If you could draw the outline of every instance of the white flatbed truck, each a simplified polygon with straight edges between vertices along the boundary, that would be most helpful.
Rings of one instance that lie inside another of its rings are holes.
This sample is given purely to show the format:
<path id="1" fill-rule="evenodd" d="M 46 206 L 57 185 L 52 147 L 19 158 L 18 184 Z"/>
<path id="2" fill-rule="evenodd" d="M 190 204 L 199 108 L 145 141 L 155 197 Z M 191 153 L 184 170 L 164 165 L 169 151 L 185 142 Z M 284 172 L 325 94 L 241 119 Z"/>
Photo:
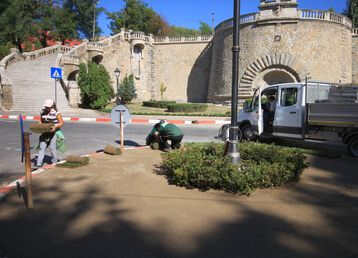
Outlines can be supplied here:
<path id="1" fill-rule="evenodd" d="M 353 87 L 343 89 L 331 84 L 312 82 L 307 83 L 292 83 L 272 85 L 260 88 L 256 90 L 250 103 L 243 108 L 238 114 L 238 123 L 240 130 L 240 140 L 255 140 L 261 138 L 283 138 L 300 140 L 304 141 L 311 140 L 320 141 L 341 140 L 343 144 L 347 144 L 349 153 L 354 157 L 358 157 L 358 89 Z M 272 95 L 274 98 L 274 110 L 270 120 L 268 121 L 265 107 L 267 99 L 272 99 Z M 218 138 L 224 140 L 228 139 L 229 132 L 229 124 L 224 124 L 219 131 Z M 339 95 L 335 94 L 340 91 Z"/>

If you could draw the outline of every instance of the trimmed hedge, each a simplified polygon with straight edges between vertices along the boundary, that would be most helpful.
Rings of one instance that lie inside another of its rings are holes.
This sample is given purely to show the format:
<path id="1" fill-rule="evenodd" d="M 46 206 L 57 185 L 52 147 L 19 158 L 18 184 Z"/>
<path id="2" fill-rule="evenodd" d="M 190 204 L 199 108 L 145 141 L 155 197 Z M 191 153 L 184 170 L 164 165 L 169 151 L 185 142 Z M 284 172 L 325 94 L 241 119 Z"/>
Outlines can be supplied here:
<path id="1" fill-rule="evenodd" d="M 267 188 L 284 185 L 286 183 L 298 181 L 300 174 L 306 166 L 304 154 L 299 149 L 282 147 L 273 145 L 254 143 L 240 143 L 241 162 L 238 166 L 231 163 L 230 159 L 224 156 L 224 145 L 219 143 L 206 143 L 204 144 L 187 144 L 183 149 L 164 154 L 162 166 L 168 179 L 169 183 L 190 188 L 198 188 L 202 190 L 215 189 L 224 190 L 228 192 L 237 193 L 248 195 L 258 188 Z"/>
<path id="2" fill-rule="evenodd" d="M 172 104 L 176 104 L 176 101 L 144 101 L 143 104 L 143 106 L 149 107 L 160 108 L 167 108 L 168 106 L 168 105 Z"/>
<path id="3" fill-rule="evenodd" d="M 186 103 L 183 103 L 179 104 L 171 104 L 167 106 L 168 110 L 168 112 L 204 112 L 207 110 L 208 106 L 209 105 L 203 104 L 194 104 Z"/>

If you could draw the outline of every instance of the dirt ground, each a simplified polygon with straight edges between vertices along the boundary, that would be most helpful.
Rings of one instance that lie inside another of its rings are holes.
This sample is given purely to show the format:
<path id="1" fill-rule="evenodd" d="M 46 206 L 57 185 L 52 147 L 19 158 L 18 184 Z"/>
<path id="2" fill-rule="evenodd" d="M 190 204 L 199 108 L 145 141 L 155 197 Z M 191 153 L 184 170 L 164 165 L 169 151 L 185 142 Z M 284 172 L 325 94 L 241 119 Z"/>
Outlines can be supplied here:
<path id="1" fill-rule="evenodd" d="M 218 191 L 201 192 L 197 190 L 189 190 L 168 184 L 165 177 L 155 173 L 161 161 L 160 151 L 145 150 L 128 150 L 121 156 L 114 157 L 103 155 L 92 157 L 89 166 L 75 169 L 54 168 L 34 178 L 34 210 L 27 210 L 22 199 L 14 191 L 0 205 L 0 248 L 8 258 L 27 257 L 156 257 L 322 257 L 358 258 L 358 160 L 349 158 L 332 159 L 309 157 L 310 168 L 306 169 L 299 183 L 276 189 L 258 190 L 249 197 L 234 195 Z"/>

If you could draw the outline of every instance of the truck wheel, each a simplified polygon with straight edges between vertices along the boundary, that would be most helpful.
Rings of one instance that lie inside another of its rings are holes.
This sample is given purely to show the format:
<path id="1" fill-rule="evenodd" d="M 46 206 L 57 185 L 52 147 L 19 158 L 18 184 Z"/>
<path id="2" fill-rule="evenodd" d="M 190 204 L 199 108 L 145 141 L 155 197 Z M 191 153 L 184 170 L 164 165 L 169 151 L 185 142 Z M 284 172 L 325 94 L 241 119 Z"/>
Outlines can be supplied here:
<path id="1" fill-rule="evenodd" d="M 257 137 L 256 136 L 253 130 L 252 129 L 251 125 L 247 124 L 246 124 L 241 127 L 242 134 L 242 138 L 243 140 L 252 141 L 256 140 Z"/>
<path id="2" fill-rule="evenodd" d="M 350 153 L 353 157 L 358 157 L 358 136 L 354 136 L 349 142 L 348 145 L 348 149 Z"/>
<path id="3" fill-rule="evenodd" d="M 219 138 L 223 141 L 225 141 L 229 140 L 229 136 L 230 124 L 227 124 L 222 126 L 219 132 L 218 137 Z M 242 134 L 240 128 L 237 134 L 238 135 L 238 139 L 240 142 L 242 138 Z"/>
<path id="4" fill-rule="evenodd" d="M 227 141 L 228 138 L 229 140 L 229 129 L 230 125 L 228 124 L 226 124 L 222 126 L 219 132 L 218 137 L 223 141 Z"/>

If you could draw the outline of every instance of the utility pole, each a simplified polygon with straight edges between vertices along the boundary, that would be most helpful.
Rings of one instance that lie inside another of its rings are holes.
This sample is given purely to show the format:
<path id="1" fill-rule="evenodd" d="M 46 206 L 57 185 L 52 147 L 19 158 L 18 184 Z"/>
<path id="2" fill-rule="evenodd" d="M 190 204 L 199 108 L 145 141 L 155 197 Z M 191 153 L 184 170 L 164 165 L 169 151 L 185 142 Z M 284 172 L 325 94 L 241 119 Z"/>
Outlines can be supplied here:
<path id="1" fill-rule="evenodd" d="M 233 46 L 232 50 L 233 54 L 232 65 L 232 94 L 231 117 L 231 123 L 229 131 L 229 139 L 226 144 L 227 144 L 225 149 L 227 150 L 226 155 L 230 157 L 233 164 L 240 164 L 240 154 L 238 148 L 238 138 L 239 130 L 237 120 L 238 96 L 238 86 L 239 88 L 238 81 L 239 70 L 240 38 L 240 0 L 234 0 L 234 13 L 233 36 Z"/>
<path id="2" fill-rule="evenodd" d="M 212 19 L 212 32 L 214 32 L 214 27 L 215 17 L 215 13 L 213 12 L 211 13 Z"/>
<path id="3" fill-rule="evenodd" d="M 92 41 L 95 41 L 95 37 L 96 23 L 96 8 L 97 0 L 93 0 L 93 32 Z"/>

